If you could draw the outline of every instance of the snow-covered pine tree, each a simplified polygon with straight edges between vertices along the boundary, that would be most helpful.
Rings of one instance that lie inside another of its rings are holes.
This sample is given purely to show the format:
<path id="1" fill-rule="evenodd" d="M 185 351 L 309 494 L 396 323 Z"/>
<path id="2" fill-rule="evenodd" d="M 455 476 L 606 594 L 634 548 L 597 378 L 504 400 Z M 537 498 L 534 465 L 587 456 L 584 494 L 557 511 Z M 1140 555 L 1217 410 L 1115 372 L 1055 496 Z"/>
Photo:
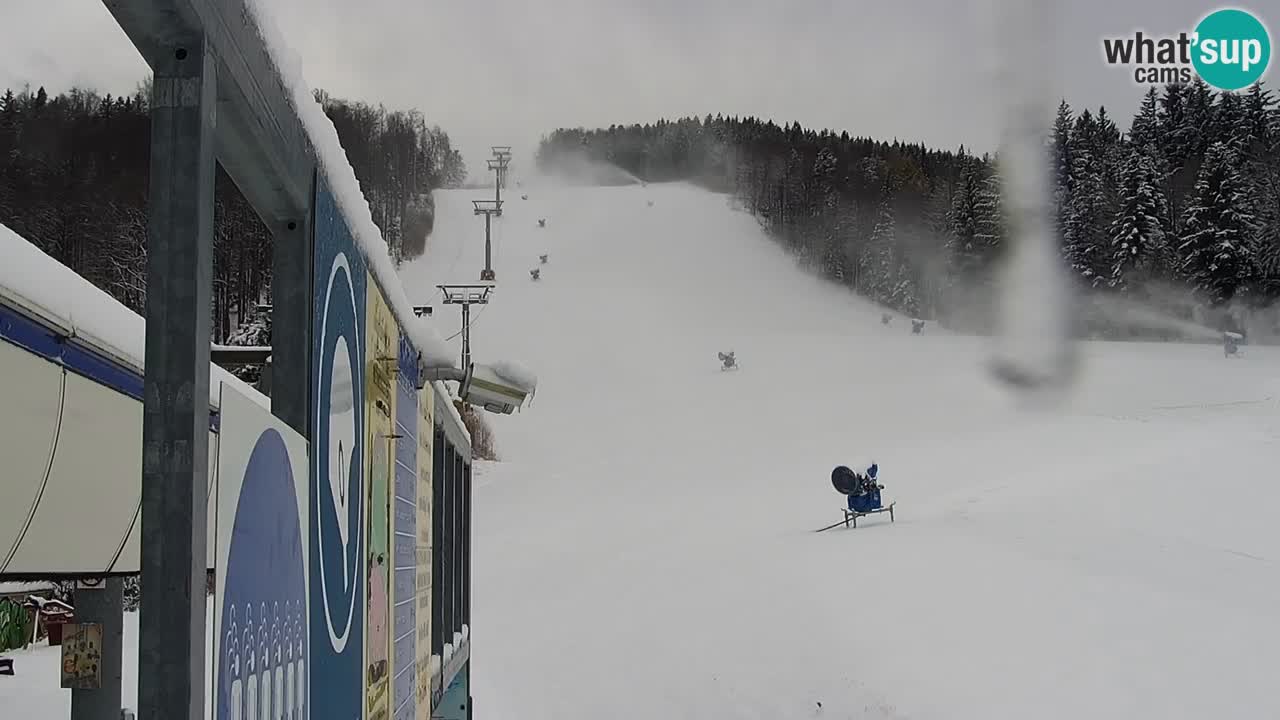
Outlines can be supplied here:
<path id="1" fill-rule="evenodd" d="M 1271 140 L 1271 144 L 1270 151 L 1280 157 L 1280 103 L 1271 108 L 1268 114 L 1269 116 L 1268 126 Z"/>
<path id="2" fill-rule="evenodd" d="M 1257 267 L 1255 258 L 1251 255 L 1256 231 L 1256 219 L 1253 214 L 1247 183 L 1240 172 L 1238 155 L 1225 143 L 1216 142 L 1209 147 L 1195 185 L 1194 196 L 1188 208 L 1181 239 L 1182 269 L 1195 284 L 1198 292 L 1215 305 L 1231 300 L 1240 286 L 1250 280 Z"/>
<path id="3" fill-rule="evenodd" d="M 852 282 L 854 260 L 851 255 L 854 235 L 856 231 L 857 204 L 852 200 L 837 196 L 837 202 L 832 214 L 833 233 L 835 244 L 833 261 L 835 269 L 835 278 L 844 285 Z"/>
<path id="4" fill-rule="evenodd" d="M 1001 191 L 999 175 L 994 169 L 983 181 L 977 195 L 974 242 L 984 266 L 993 258 L 1001 246 L 1005 235 L 1004 220 L 1001 201 Z"/>
<path id="5" fill-rule="evenodd" d="M 1158 143 L 1160 132 L 1158 108 L 1159 99 L 1156 87 L 1151 87 L 1144 96 L 1138 111 L 1133 120 L 1128 136 L 1128 140 L 1131 146 L 1139 149 L 1149 146 L 1154 146 Z"/>
<path id="6" fill-rule="evenodd" d="M 1208 134 L 1214 141 L 1225 143 L 1236 154 L 1244 156 L 1248 149 L 1249 131 L 1244 101 L 1240 95 L 1230 92 L 1224 92 L 1219 95 L 1217 104 L 1214 109 L 1213 122 Z"/>
<path id="7" fill-rule="evenodd" d="M 1273 168 L 1268 175 L 1267 191 L 1258 207 L 1259 215 L 1254 243 L 1256 268 L 1261 281 L 1273 295 L 1280 295 L 1280 169 Z"/>
<path id="8" fill-rule="evenodd" d="M 1055 207 L 1055 223 L 1059 237 L 1063 234 L 1070 204 L 1072 156 L 1071 151 L 1071 135 L 1074 122 L 1071 109 L 1065 100 L 1061 100 L 1054 123 L 1051 143 L 1054 203 Z"/>
<path id="9" fill-rule="evenodd" d="M 922 274 L 923 265 L 920 260 L 920 254 L 923 249 L 920 237 L 921 228 L 919 222 L 912 222 L 909 217 L 902 223 L 898 223 L 895 211 L 894 217 L 895 231 L 894 235 L 892 284 L 888 292 L 886 301 L 889 306 L 914 317 L 919 317 L 925 304 L 922 289 Z"/>
<path id="10" fill-rule="evenodd" d="M 949 264 L 952 283 L 964 284 L 974 279 L 980 263 L 975 239 L 978 232 L 978 199 L 982 179 L 977 175 L 976 162 L 969 162 L 963 170 L 960 185 L 955 194 L 948 218 L 950 231 L 949 242 Z"/>
<path id="11" fill-rule="evenodd" d="M 885 190 L 878 204 L 875 225 L 867 247 L 867 263 L 866 272 L 869 276 L 866 286 L 868 294 L 874 299 L 880 302 L 889 303 L 897 282 L 896 243 L 896 228 L 891 191 Z"/>
<path id="12" fill-rule="evenodd" d="M 843 282 L 845 277 L 841 239 L 837 232 L 836 210 L 838 203 L 836 172 L 838 165 L 837 157 L 829 147 L 823 147 L 818 151 L 812 170 L 812 185 L 814 196 L 814 222 L 818 244 L 821 249 L 821 270 L 824 276 Z"/>
<path id="13" fill-rule="evenodd" d="M 1089 287 L 1096 287 L 1110 275 L 1110 257 L 1105 214 L 1106 201 L 1103 178 L 1099 167 L 1086 143 L 1078 149 L 1073 159 L 1072 178 L 1073 191 L 1064 230 L 1064 258 L 1076 275 Z"/>
<path id="14" fill-rule="evenodd" d="M 1108 193 L 1113 209 L 1118 198 L 1112 196 L 1118 188 L 1124 160 L 1123 149 L 1121 143 L 1122 134 L 1107 112 L 1105 107 L 1100 107 L 1096 120 L 1096 130 L 1092 140 L 1092 150 L 1095 158 L 1100 164 L 1099 169 L 1103 177 L 1104 191 Z"/>
<path id="15" fill-rule="evenodd" d="M 1215 102 L 1217 93 L 1198 75 L 1188 87 L 1185 96 L 1185 121 L 1178 131 L 1181 139 L 1192 154 L 1197 155 L 1205 153 L 1209 144 L 1213 143 L 1214 123 L 1216 113 Z"/>
<path id="16" fill-rule="evenodd" d="M 1129 291 L 1143 282 L 1162 275 L 1167 261 L 1167 202 L 1159 183 L 1159 176 L 1154 159 L 1148 151 L 1132 150 L 1123 174 L 1120 208 L 1110 228 L 1112 266 L 1109 281 L 1110 286 L 1122 292 Z"/>

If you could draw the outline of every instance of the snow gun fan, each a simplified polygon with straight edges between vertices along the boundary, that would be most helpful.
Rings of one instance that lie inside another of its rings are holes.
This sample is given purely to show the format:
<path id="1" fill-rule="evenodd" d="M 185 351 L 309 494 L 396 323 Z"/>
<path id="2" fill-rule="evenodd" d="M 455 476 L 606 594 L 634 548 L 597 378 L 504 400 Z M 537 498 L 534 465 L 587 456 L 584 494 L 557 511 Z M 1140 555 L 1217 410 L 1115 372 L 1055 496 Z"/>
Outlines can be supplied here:
<path id="1" fill-rule="evenodd" d="M 855 493 L 860 485 L 861 481 L 859 475 L 846 466 L 838 466 L 831 472 L 831 481 L 836 491 L 844 495 L 850 495 Z"/>

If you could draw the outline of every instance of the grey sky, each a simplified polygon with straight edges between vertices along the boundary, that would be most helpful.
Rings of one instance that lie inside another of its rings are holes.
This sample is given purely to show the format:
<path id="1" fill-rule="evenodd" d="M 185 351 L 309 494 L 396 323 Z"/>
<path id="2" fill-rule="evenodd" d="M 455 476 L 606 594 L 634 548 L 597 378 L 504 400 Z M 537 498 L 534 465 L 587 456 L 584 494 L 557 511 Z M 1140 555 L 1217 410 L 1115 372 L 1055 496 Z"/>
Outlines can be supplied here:
<path id="1" fill-rule="evenodd" d="M 921 140 L 936 147 L 995 147 L 997 120 L 986 60 L 991 0 L 499 0 L 261 0 L 272 12 L 304 62 L 308 82 L 339 96 L 419 109 L 453 136 L 471 165 L 482 168 L 489 144 L 515 144 L 519 157 L 532 150 L 539 136 L 557 126 L 603 126 L 691 114 L 749 114 L 887 139 Z M 100 2 L 91 0 L 0 0 L 0 85 L 42 84 L 53 93 L 75 84 L 118 92 L 132 90 L 147 68 Z M 1100 38 L 1142 30 L 1164 34 L 1186 29 L 1217 4 L 1199 0 L 1062 0 L 1055 35 L 1043 47 L 1057 59 L 1055 76 L 1045 79 L 1074 106 L 1107 104 L 1125 126 L 1141 92 L 1127 70 L 1105 66 L 1101 59 Z"/>

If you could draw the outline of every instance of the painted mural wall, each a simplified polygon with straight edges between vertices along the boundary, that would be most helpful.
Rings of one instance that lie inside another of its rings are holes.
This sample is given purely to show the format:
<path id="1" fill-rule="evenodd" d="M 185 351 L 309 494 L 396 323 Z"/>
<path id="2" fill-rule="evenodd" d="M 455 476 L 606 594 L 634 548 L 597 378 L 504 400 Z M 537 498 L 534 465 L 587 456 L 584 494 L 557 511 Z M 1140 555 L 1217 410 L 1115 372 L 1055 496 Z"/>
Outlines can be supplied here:
<path id="1" fill-rule="evenodd" d="M 434 418 L 437 388 L 416 389 L 418 360 L 371 275 L 322 175 L 315 196 L 311 382 L 311 444 L 250 400 L 225 389 L 218 459 L 220 477 L 216 502 L 215 705 L 215 720 L 304 719 L 312 716 L 337 720 L 430 720 L 432 693 L 432 561 Z"/>
<path id="2" fill-rule="evenodd" d="M 365 548 L 366 527 L 365 472 L 366 417 L 365 386 L 367 269 L 322 174 L 317 181 L 315 207 L 313 339 L 312 366 L 312 441 L 309 510 L 309 560 L 311 587 L 309 598 L 310 684 L 309 707 L 324 709 L 323 717 L 338 720 L 363 720 L 366 679 L 364 658 L 366 613 Z"/>
<path id="3" fill-rule="evenodd" d="M 218 462 L 220 474 L 216 500 L 213 694 L 214 720 L 301 719 L 309 717 L 307 620 L 309 589 L 307 574 L 309 549 L 307 444 L 304 438 L 250 399 L 224 384 L 221 390 L 222 421 Z"/>
<path id="4" fill-rule="evenodd" d="M 366 370 L 366 400 L 365 413 L 368 425 L 367 528 L 368 535 L 367 568 L 366 720 L 388 720 L 390 712 L 390 679 L 391 615 L 390 588 L 393 560 L 390 549 L 390 491 L 394 434 L 394 387 L 398 363 L 398 331 L 391 311 L 371 276 L 368 283 L 368 318 L 365 362 Z"/>

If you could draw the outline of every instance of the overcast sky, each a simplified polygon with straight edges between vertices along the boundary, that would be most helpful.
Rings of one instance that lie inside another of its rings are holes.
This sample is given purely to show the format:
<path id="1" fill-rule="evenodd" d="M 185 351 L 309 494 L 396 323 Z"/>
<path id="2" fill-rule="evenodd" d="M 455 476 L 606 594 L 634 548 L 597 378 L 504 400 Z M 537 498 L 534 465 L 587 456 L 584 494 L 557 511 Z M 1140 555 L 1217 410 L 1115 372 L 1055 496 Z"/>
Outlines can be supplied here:
<path id="1" fill-rule="evenodd" d="M 490 144 L 513 144 L 521 158 L 542 134 L 558 126 L 604 126 L 692 114 L 749 114 L 884 139 L 896 137 L 952 148 L 962 143 L 980 149 L 994 149 L 997 135 L 995 96 L 984 51 L 990 44 L 990 0 L 286 0 L 258 0 L 268 7 L 302 59 L 308 83 L 341 97 L 380 102 L 394 108 L 416 107 L 451 134 L 472 166 L 482 168 Z M 52 93 L 77 85 L 117 92 L 132 90 L 148 69 L 99 0 L 0 0 L 0 86 L 44 85 Z M 1056 20 L 1057 32 L 1042 44 L 1055 60 L 1051 87 L 1075 106 L 1106 104 L 1125 127 L 1143 89 L 1133 84 L 1130 73 L 1101 62 L 1101 37 L 1126 35 L 1139 28 L 1157 34 L 1188 29 L 1216 4 L 1193 0 L 1065 0 Z"/>

